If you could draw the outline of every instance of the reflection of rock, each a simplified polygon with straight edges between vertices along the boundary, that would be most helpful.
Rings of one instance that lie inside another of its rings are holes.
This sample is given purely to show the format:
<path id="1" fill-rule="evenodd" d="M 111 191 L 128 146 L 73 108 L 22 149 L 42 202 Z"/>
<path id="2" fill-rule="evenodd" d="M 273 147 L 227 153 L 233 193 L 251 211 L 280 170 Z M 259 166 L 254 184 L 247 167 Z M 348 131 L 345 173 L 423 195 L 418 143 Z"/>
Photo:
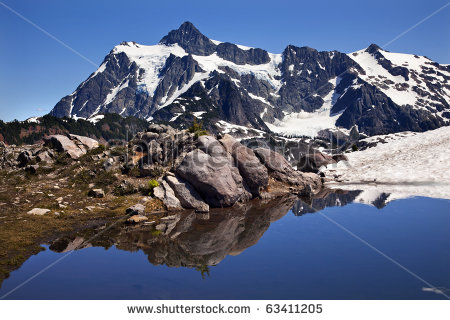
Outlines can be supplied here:
<path id="1" fill-rule="evenodd" d="M 314 195 L 311 199 L 306 199 L 298 200 L 294 205 L 292 209 L 293 213 L 298 216 L 302 215 L 306 213 L 313 213 L 321 210 L 327 207 L 340 206 L 344 206 L 354 201 L 357 196 L 362 192 L 360 191 L 349 191 L 337 190 L 323 189 L 319 193 Z"/>
<path id="2" fill-rule="evenodd" d="M 297 198 L 293 197 L 289 197 L 268 201 L 251 201 L 232 208 L 210 210 L 210 218 L 206 220 L 194 212 L 187 213 L 185 212 L 160 219 L 156 232 L 154 226 L 144 225 L 122 226 L 117 229 L 111 229 L 95 238 L 90 244 L 94 246 L 100 246 L 109 247 L 114 244 L 118 249 L 133 251 L 141 250 L 147 254 L 149 261 L 156 265 L 164 264 L 173 267 L 199 267 L 218 264 L 228 255 L 236 255 L 258 242 L 271 223 L 283 217 L 291 208 Z M 80 242 L 80 236 L 73 236 L 71 241 L 64 239 L 55 241 L 49 248 L 59 252 L 68 250 Z"/>
<path id="3" fill-rule="evenodd" d="M 67 238 L 62 238 L 55 241 L 51 244 L 49 248 L 53 251 L 62 253 L 71 251 L 82 248 L 88 248 L 92 246 L 92 245 L 88 243 L 84 244 L 85 240 L 83 237 L 76 236 L 71 240 Z"/>

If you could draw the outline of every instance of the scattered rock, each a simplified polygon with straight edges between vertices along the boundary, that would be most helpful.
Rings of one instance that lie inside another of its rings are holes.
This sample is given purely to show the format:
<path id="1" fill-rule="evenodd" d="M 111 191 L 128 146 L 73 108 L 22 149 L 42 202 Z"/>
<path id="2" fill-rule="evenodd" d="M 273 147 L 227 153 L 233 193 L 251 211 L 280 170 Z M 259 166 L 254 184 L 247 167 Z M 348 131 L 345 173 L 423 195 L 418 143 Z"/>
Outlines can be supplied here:
<path id="1" fill-rule="evenodd" d="M 31 174 L 36 174 L 37 170 L 40 167 L 37 165 L 29 165 L 25 167 L 25 171 Z"/>
<path id="2" fill-rule="evenodd" d="M 126 209 L 126 213 L 132 215 L 142 215 L 144 213 L 145 209 L 144 205 L 138 203 Z"/>
<path id="3" fill-rule="evenodd" d="M 34 208 L 33 209 L 27 212 L 27 214 L 34 215 L 44 215 L 50 212 L 51 211 L 50 209 Z"/>
<path id="4" fill-rule="evenodd" d="M 103 198 L 105 195 L 104 191 L 101 189 L 91 189 L 90 191 L 89 189 L 88 196 L 96 198 Z"/>
<path id="5" fill-rule="evenodd" d="M 42 149 L 41 151 L 40 149 L 36 155 L 36 160 L 40 162 L 44 162 L 49 163 L 53 162 L 53 158 L 54 156 L 52 152 L 48 150 Z"/>
<path id="6" fill-rule="evenodd" d="M 167 226 L 164 224 L 160 224 L 156 225 L 155 229 L 159 231 L 163 231 L 166 230 Z"/>
<path id="7" fill-rule="evenodd" d="M 133 223 L 134 224 L 144 222 L 148 220 L 149 219 L 145 216 L 138 214 L 139 215 L 134 215 L 127 219 L 128 224 L 129 223 Z"/>

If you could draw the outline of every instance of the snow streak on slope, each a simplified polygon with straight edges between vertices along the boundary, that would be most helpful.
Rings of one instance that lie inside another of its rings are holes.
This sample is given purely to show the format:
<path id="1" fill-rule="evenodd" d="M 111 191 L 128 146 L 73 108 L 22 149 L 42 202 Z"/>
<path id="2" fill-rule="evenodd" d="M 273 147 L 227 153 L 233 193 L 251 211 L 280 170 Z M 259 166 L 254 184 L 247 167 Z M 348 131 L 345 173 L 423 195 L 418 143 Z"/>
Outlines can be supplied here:
<path id="1" fill-rule="evenodd" d="M 444 76 L 450 76 L 449 72 L 437 68 L 431 60 L 425 57 L 407 54 L 395 53 L 388 52 L 380 49 L 379 52 L 388 60 L 392 63 L 393 67 L 402 67 L 408 69 L 408 81 L 401 75 L 394 76 L 386 69 L 381 65 L 374 55 L 364 49 L 347 55 L 360 65 L 364 70 L 366 74 L 359 74 L 359 77 L 371 84 L 376 86 L 384 93 L 392 99 L 397 105 L 409 105 L 418 108 L 426 109 L 432 107 L 432 103 L 437 103 L 426 84 L 431 77 L 435 83 L 446 83 Z M 439 94 L 450 104 L 450 92 L 443 87 Z M 428 93 L 426 96 L 419 94 L 418 91 Z"/>
<path id="2" fill-rule="evenodd" d="M 123 44 L 116 46 L 113 50 L 114 53 L 124 52 L 129 58 L 137 64 L 139 68 L 145 71 L 144 75 L 140 77 L 139 85 L 144 85 L 148 93 L 152 95 L 159 83 L 160 79 L 159 74 L 170 54 L 180 57 L 187 55 L 183 48 L 182 48 L 176 44 L 174 45 L 168 46 L 160 44 L 151 46 L 140 45 L 132 42 L 127 42 L 127 45 Z"/>
<path id="3" fill-rule="evenodd" d="M 335 124 L 340 115 L 341 114 L 331 115 L 330 112 L 332 107 L 336 102 L 339 97 L 339 94 L 335 92 L 335 88 L 339 83 L 341 79 L 338 77 L 328 81 L 333 85 L 333 89 L 329 92 L 327 96 L 323 97 L 324 102 L 321 108 L 315 112 L 310 113 L 302 111 L 298 113 L 291 113 L 284 116 L 282 120 L 276 119 L 273 124 L 266 122 L 266 124 L 271 131 L 287 136 L 308 136 L 312 137 L 316 136 L 320 130 L 331 128 L 335 128 Z"/>
<path id="4" fill-rule="evenodd" d="M 282 60 L 282 54 L 273 54 L 269 53 L 270 62 L 266 64 L 252 65 L 247 64 L 243 65 L 239 65 L 220 57 L 215 53 L 208 56 L 201 56 L 193 55 L 194 60 L 198 62 L 201 68 L 209 72 L 216 71 L 221 72 L 218 67 L 228 67 L 240 74 L 251 74 L 260 80 L 264 80 L 271 84 L 271 85 L 277 92 L 281 87 L 281 81 L 274 78 L 281 75 L 278 65 Z"/>
<path id="5" fill-rule="evenodd" d="M 165 45 L 161 44 L 150 46 L 141 45 L 133 42 L 126 42 L 117 46 L 113 49 L 112 54 L 125 53 L 131 62 L 135 62 L 139 68 L 138 72 L 143 72 L 143 74 L 139 74 L 137 86 L 141 89 L 145 90 L 152 97 L 161 80 L 160 73 L 165 64 L 168 57 L 172 54 L 179 57 L 187 56 L 185 50 L 178 45 Z M 163 98 L 156 107 L 156 110 L 164 107 L 170 104 L 191 87 L 195 83 L 207 78 L 212 71 L 224 72 L 219 69 L 221 67 L 228 67 L 240 74 L 251 74 L 258 78 L 267 82 L 272 86 L 275 91 L 278 91 L 282 85 L 280 80 L 274 79 L 280 76 L 280 71 L 277 67 L 282 60 L 282 54 L 269 54 L 270 62 L 266 64 L 256 65 L 239 65 L 218 56 L 215 52 L 214 54 L 207 56 L 201 56 L 193 55 L 194 60 L 198 62 L 200 66 L 205 72 L 196 73 L 193 79 L 187 84 L 177 90 L 172 94 Z M 112 102 L 120 91 L 127 87 L 128 82 L 123 82 L 109 92 L 106 98 L 95 112 L 101 112 L 101 108 Z M 102 64 L 96 72 L 91 77 L 91 78 L 104 71 L 107 67 L 109 61 Z M 253 95 L 252 98 L 261 100 L 262 98 Z"/>
<path id="6" fill-rule="evenodd" d="M 450 199 L 450 171 L 448 167 L 450 160 L 450 127 L 443 127 L 438 129 L 416 134 L 405 133 L 403 139 L 398 135 L 387 143 L 361 151 L 347 154 L 350 164 L 343 162 L 328 167 L 325 173 L 330 177 L 339 176 L 339 180 L 346 184 L 336 184 L 337 187 L 344 188 L 369 190 L 390 193 L 389 200 L 413 196 L 423 196 Z"/>

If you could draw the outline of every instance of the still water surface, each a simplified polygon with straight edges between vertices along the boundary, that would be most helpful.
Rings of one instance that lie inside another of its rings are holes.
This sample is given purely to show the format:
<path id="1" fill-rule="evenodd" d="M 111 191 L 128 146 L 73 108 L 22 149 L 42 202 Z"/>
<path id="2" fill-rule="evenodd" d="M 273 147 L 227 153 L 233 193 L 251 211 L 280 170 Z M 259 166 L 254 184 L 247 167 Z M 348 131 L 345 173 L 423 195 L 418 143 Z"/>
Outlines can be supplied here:
<path id="1" fill-rule="evenodd" d="M 450 295 L 450 211 L 450 200 L 423 198 L 415 198 L 392 201 L 383 207 L 383 199 L 376 206 L 350 202 L 356 196 L 347 194 L 323 198 L 310 204 L 290 199 L 272 202 L 266 205 L 252 204 L 237 209 L 212 212 L 208 221 L 193 214 L 181 216 L 168 227 L 173 228 L 167 235 L 153 233 L 146 227 L 123 227 L 114 230 L 90 243 L 84 248 L 74 251 L 52 267 L 9 295 L 6 299 L 445 299 L 444 295 L 434 292 L 423 282 L 356 238 L 359 237 L 433 286 L 440 288 L 446 295 Z M 83 238 L 78 233 L 45 246 L 46 250 L 30 258 L 1 285 L 0 296 L 10 291 L 41 270 L 66 254 L 71 245 Z"/>

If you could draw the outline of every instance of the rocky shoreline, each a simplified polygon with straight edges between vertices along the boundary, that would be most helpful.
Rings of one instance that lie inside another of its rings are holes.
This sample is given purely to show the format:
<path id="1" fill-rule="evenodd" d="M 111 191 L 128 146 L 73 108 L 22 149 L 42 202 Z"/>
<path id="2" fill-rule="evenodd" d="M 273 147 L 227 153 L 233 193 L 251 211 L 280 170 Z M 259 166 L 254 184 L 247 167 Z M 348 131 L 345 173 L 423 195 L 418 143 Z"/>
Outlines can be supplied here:
<path id="1" fill-rule="evenodd" d="M 126 145 L 104 147 L 93 139 L 75 135 L 54 135 L 46 137 L 42 145 L 9 146 L 2 144 L 2 169 L 9 174 L 23 175 L 25 180 L 32 176 L 57 178 L 65 168 L 75 167 L 72 178 L 81 175 L 88 183 L 89 189 L 87 195 L 95 199 L 105 197 L 105 192 L 96 181 L 97 176 L 110 175 L 112 184 L 107 186 L 106 193 L 124 195 L 139 193 L 153 200 L 159 199 L 166 211 L 194 210 L 198 212 L 208 212 L 210 208 L 229 207 L 253 199 L 269 199 L 289 193 L 306 196 L 316 193 L 322 188 L 322 179 L 317 173 L 296 171 L 282 155 L 272 150 L 263 148 L 250 149 L 228 134 L 215 136 L 205 134 L 201 135 L 194 130 L 177 130 L 169 126 L 153 124 L 144 132 L 140 132 Z M 316 153 L 304 167 L 306 171 L 312 171 L 311 166 L 315 167 L 323 164 L 319 161 L 334 159 L 317 159 Z M 51 211 L 30 210 L 30 213 L 44 214 Z M 148 186 L 149 180 L 156 184 L 152 187 Z M 75 182 L 71 187 L 77 187 Z"/>
<path id="2" fill-rule="evenodd" d="M 323 189 L 323 178 L 317 172 L 317 166 L 322 164 L 314 160 L 317 154 L 309 157 L 310 172 L 297 171 L 279 152 L 259 147 L 252 149 L 242 144 L 228 134 L 212 136 L 201 130 L 176 130 L 169 126 L 152 124 L 145 132 L 138 132 L 128 143 L 103 145 L 91 138 L 69 134 L 47 136 L 41 144 L 19 146 L 0 144 L 0 262 L 0 280 L 6 278 L 11 270 L 18 268 L 29 256 L 42 250 L 40 244 L 59 235 L 84 229 L 95 223 L 143 226 L 154 234 L 169 234 L 178 221 L 172 218 L 192 214 L 198 219 L 209 220 L 211 210 L 239 210 L 242 206 L 263 204 L 268 201 L 289 197 L 311 199 Z"/>

